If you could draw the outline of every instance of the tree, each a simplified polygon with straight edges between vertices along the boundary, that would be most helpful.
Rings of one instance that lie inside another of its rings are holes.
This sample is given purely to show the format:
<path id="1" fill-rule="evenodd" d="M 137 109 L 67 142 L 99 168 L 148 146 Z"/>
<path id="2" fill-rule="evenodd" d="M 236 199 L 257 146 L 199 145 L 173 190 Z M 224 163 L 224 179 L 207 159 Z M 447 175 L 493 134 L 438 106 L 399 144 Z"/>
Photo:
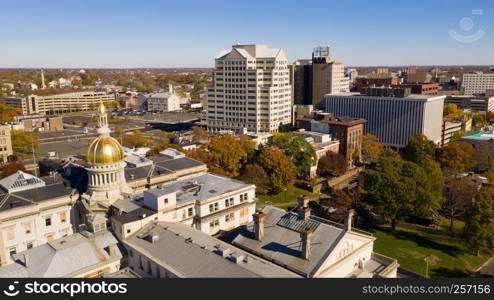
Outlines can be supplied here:
<path id="1" fill-rule="evenodd" d="M 415 163 L 426 156 L 435 157 L 437 147 L 435 143 L 427 138 L 424 134 L 417 134 L 410 138 L 408 143 L 404 149 L 404 158 L 407 160 Z"/>
<path id="2" fill-rule="evenodd" d="M 378 138 L 371 134 L 366 134 L 361 136 L 362 142 L 362 158 L 365 163 L 376 163 L 379 159 L 384 150 L 384 146 L 378 142 Z"/>
<path id="3" fill-rule="evenodd" d="M 474 127 L 485 127 L 487 124 L 486 120 L 483 115 L 478 114 L 474 114 L 472 117 L 472 122 Z"/>
<path id="4" fill-rule="evenodd" d="M 256 193 L 263 194 L 267 194 L 269 191 L 269 184 L 270 180 L 267 174 L 261 166 L 257 164 L 248 164 L 243 167 L 242 174 L 240 178 L 242 181 L 256 185 Z"/>
<path id="5" fill-rule="evenodd" d="M 317 158 L 315 151 L 311 144 L 305 140 L 303 136 L 293 133 L 276 133 L 268 145 L 268 147 L 275 147 L 283 151 L 284 154 L 290 157 L 295 167 L 296 173 L 297 178 L 305 178 L 308 176 L 310 168 L 315 165 Z"/>
<path id="6" fill-rule="evenodd" d="M 494 215 L 492 202 L 494 202 L 490 194 L 481 189 L 481 190 L 476 196 L 470 207 L 467 210 L 465 217 L 465 225 L 463 229 L 463 236 L 467 243 L 470 249 L 476 252 L 477 256 L 481 253 L 479 252 L 493 245 L 494 233 Z"/>
<path id="7" fill-rule="evenodd" d="M 148 139 L 138 134 L 124 134 L 122 138 L 123 146 L 132 148 L 147 147 L 148 147 L 150 143 Z"/>
<path id="8" fill-rule="evenodd" d="M 208 140 L 209 138 L 209 134 L 204 128 L 197 126 L 193 126 L 192 129 L 192 135 L 193 141 Z"/>
<path id="9" fill-rule="evenodd" d="M 256 153 L 256 145 L 255 143 L 250 136 L 243 134 L 241 135 L 240 135 L 239 139 L 241 146 L 246 154 L 247 161 L 252 161 Z"/>
<path id="10" fill-rule="evenodd" d="M 295 167 L 291 159 L 282 152 L 281 150 L 272 148 L 267 148 L 261 152 L 258 158 L 258 161 L 268 175 L 270 183 L 270 189 L 272 193 L 276 193 L 280 191 L 284 188 L 292 184 L 295 177 Z"/>
<path id="11" fill-rule="evenodd" d="M 325 177 L 331 176 L 332 177 L 340 176 L 346 173 L 348 167 L 348 163 L 346 159 L 343 155 L 339 153 L 335 153 L 329 150 L 324 156 L 320 158 L 317 167 L 317 175 Z"/>
<path id="12" fill-rule="evenodd" d="M 462 116 L 463 114 L 464 113 L 460 110 L 458 110 L 458 108 L 456 104 L 447 104 L 444 106 L 443 115 L 444 117 L 453 118 L 458 118 Z"/>
<path id="13" fill-rule="evenodd" d="M 462 176 L 452 175 L 445 178 L 444 193 L 445 200 L 443 204 L 443 211 L 450 220 L 450 227 L 452 230 L 454 223 L 454 219 L 455 219 L 464 215 L 466 209 L 471 203 L 477 192 L 478 187 L 470 176 Z"/>
<path id="14" fill-rule="evenodd" d="M 208 167 L 211 172 L 222 175 L 235 177 L 239 174 L 238 172 L 242 165 L 241 162 L 244 158 L 246 154 L 237 138 L 231 135 L 227 135 L 222 137 L 213 139 L 204 145 L 205 149 L 209 154 Z"/>
<path id="15" fill-rule="evenodd" d="M 32 153 L 33 149 L 33 147 L 36 151 L 39 147 L 38 137 L 35 136 L 28 132 L 21 131 L 17 130 L 12 130 L 11 133 L 12 147 L 14 152 Z"/>
<path id="16" fill-rule="evenodd" d="M 25 167 L 22 163 L 18 162 L 12 162 L 5 164 L 0 175 L 0 178 L 4 178 L 13 174 L 19 171 L 27 172 L 26 168 Z"/>
<path id="17" fill-rule="evenodd" d="M 379 162 L 380 161 L 388 159 L 400 160 L 402 159 L 400 155 L 394 150 L 391 148 L 385 148 L 381 153 L 378 158 Z"/>
<path id="18" fill-rule="evenodd" d="M 462 173 L 467 171 L 474 166 L 475 162 L 474 157 L 474 151 L 473 147 L 469 144 L 464 142 L 451 142 L 439 150 L 438 160 L 441 165 L 442 169 L 455 173 Z"/>
<path id="19" fill-rule="evenodd" d="M 21 114 L 20 110 L 12 106 L 7 105 L 0 103 L 0 123 L 12 122 L 13 121 L 15 116 L 20 116 Z"/>
<path id="20" fill-rule="evenodd" d="M 474 151 L 475 169 L 480 172 L 490 171 L 494 171 L 494 143 L 478 143 L 475 148 Z"/>
<path id="21" fill-rule="evenodd" d="M 384 216 L 390 223 L 394 232 L 399 221 L 411 216 L 428 216 L 434 210 L 440 207 L 440 199 L 435 191 L 431 191 L 431 184 L 427 182 L 430 180 L 423 168 L 412 162 L 405 161 L 394 159 L 388 159 L 379 163 L 375 169 L 365 170 L 362 175 L 362 179 L 364 184 L 363 199 L 373 206 L 376 211 Z"/>

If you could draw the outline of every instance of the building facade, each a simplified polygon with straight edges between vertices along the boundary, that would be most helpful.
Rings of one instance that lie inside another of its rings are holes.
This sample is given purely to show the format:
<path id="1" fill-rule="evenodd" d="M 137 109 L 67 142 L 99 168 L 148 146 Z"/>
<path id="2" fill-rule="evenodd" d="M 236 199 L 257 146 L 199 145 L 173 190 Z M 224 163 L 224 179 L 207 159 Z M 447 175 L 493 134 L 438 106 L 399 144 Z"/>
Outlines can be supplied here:
<path id="1" fill-rule="evenodd" d="M 327 94 L 345 92 L 349 92 L 349 78 L 345 76 L 344 64 L 333 60 L 329 56 L 329 47 L 316 47 L 313 52 L 312 57 L 312 105 L 316 108 L 324 108 L 324 95 Z"/>
<path id="2" fill-rule="evenodd" d="M 42 115 L 46 115 L 71 112 L 86 111 L 96 110 L 101 102 L 110 105 L 116 103 L 116 98 L 114 94 L 109 94 L 105 92 L 86 91 L 82 92 L 79 92 L 42 96 L 32 94 L 25 97 L 12 97 L 0 99 L 2 103 L 18 108 L 22 113 L 24 115 L 37 114 Z"/>
<path id="3" fill-rule="evenodd" d="M 461 89 L 465 95 L 485 94 L 490 90 L 494 90 L 494 73 L 474 72 L 476 73 L 464 73 L 462 76 L 461 85 Z"/>
<path id="4" fill-rule="evenodd" d="M 11 138 L 11 130 L 9 125 L 0 125 L 0 163 L 4 163 L 8 161 L 8 157 L 13 154 Z"/>
<path id="5" fill-rule="evenodd" d="M 444 101 L 445 96 L 425 95 L 410 95 L 406 97 L 396 97 L 368 96 L 364 94 L 350 93 L 326 95 L 326 112 L 336 115 L 340 115 L 366 119 L 367 123 L 364 129 L 364 133 L 369 133 L 378 137 L 379 141 L 386 146 L 401 148 L 405 147 L 411 137 L 419 133 L 423 134 L 436 143 L 440 145 L 441 139 L 442 118 Z"/>
<path id="6" fill-rule="evenodd" d="M 485 96 L 463 95 L 452 95 L 450 96 L 446 96 L 445 100 L 445 104 L 455 104 L 459 108 L 466 109 L 470 109 L 477 112 L 486 113 L 490 111 L 494 111 L 494 96 Z"/>
<path id="7" fill-rule="evenodd" d="M 150 95 L 147 99 L 147 105 L 148 111 L 159 112 L 165 112 L 176 111 L 180 110 L 180 97 L 176 94 L 170 92 L 166 93 L 158 93 Z"/>
<path id="8" fill-rule="evenodd" d="M 208 90 L 205 120 L 209 131 L 213 132 L 226 131 L 240 132 L 244 128 L 252 132 L 277 132 L 286 125 L 291 125 L 291 87 L 289 81 L 289 70 L 286 56 L 282 48 L 269 48 L 264 45 L 234 45 L 231 50 L 224 50 L 215 58 L 215 68 L 213 72 L 213 84 Z"/>
<path id="9" fill-rule="evenodd" d="M 10 176 L 0 180 L 0 196 L 2 200 L 0 204 L 0 267 L 13 262 L 11 255 L 21 252 L 73 233 L 73 229 L 71 209 L 78 196 L 77 192 L 62 182 L 54 183 L 49 183 L 30 174 L 19 171 Z"/>

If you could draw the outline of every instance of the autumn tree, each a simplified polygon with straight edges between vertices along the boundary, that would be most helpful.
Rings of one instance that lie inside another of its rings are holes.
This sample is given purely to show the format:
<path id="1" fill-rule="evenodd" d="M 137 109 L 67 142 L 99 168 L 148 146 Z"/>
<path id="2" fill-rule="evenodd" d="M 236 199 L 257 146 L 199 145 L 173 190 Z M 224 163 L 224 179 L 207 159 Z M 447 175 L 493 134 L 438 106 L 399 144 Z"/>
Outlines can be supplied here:
<path id="1" fill-rule="evenodd" d="M 467 207 L 471 204 L 473 199 L 477 193 L 478 185 L 473 181 L 471 177 L 465 176 L 452 175 L 447 177 L 446 176 L 444 187 L 444 196 L 445 200 L 443 204 L 443 211 L 446 216 L 450 219 L 450 228 L 452 229 L 454 224 L 454 220 L 459 217 L 463 216 Z"/>
<path id="2" fill-rule="evenodd" d="M 317 159 L 315 151 L 311 144 L 305 140 L 303 136 L 293 133 L 276 133 L 272 138 L 267 147 L 274 147 L 282 150 L 284 154 L 288 156 L 292 161 L 295 167 L 296 175 L 299 178 L 305 178 L 308 176 L 310 168 L 315 165 Z"/>
<path id="3" fill-rule="evenodd" d="M 19 171 L 27 172 L 26 168 L 25 167 L 22 163 L 18 162 L 12 162 L 5 164 L 2 169 L 2 173 L 0 174 L 0 178 L 4 178 L 13 174 Z"/>
<path id="4" fill-rule="evenodd" d="M 362 175 L 363 185 L 363 191 L 362 195 L 364 200 L 373 206 L 374 210 L 379 213 L 390 222 L 392 230 L 395 231 L 398 223 L 408 217 L 413 216 L 427 216 L 431 211 L 439 208 L 441 204 L 441 198 L 438 198 L 436 192 L 431 190 L 432 186 L 428 181 L 430 180 L 423 168 L 412 162 L 393 159 L 388 159 L 379 163 L 375 169 L 369 169 L 364 171 Z"/>
<path id="5" fill-rule="evenodd" d="M 475 127 L 485 127 L 487 124 L 487 122 L 483 115 L 477 114 L 473 114 L 472 119 L 472 125 Z"/>
<path id="6" fill-rule="evenodd" d="M 427 138 L 424 134 L 417 134 L 411 137 L 403 152 L 403 155 L 406 160 L 413 162 L 417 162 L 421 159 L 427 156 L 435 157 L 437 147 L 435 143 Z"/>
<path id="7" fill-rule="evenodd" d="M 245 158 L 246 154 L 238 138 L 230 135 L 226 135 L 219 138 L 214 138 L 203 146 L 209 155 L 208 166 L 211 172 L 222 175 L 235 177 L 239 175 L 238 171 L 242 166 L 242 160 Z"/>
<path id="8" fill-rule="evenodd" d="M 256 193 L 263 194 L 267 194 L 269 191 L 269 184 L 270 180 L 267 174 L 261 166 L 257 164 L 248 164 L 244 166 L 240 180 L 249 183 L 256 185 Z"/>
<path id="9" fill-rule="evenodd" d="M 474 157 L 474 151 L 473 147 L 469 144 L 464 142 L 451 142 L 439 150 L 438 160 L 441 165 L 442 169 L 454 173 L 462 173 L 467 171 L 474 166 L 475 162 Z"/>
<path id="10" fill-rule="evenodd" d="M 444 117 L 453 118 L 458 118 L 462 116 L 463 114 L 464 113 L 460 110 L 458 110 L 458 108 L 456 104 L 447 104 L 444 106 L 443 115 Z"/>
<path id="11" fill-rule="evenodd" d="M 11 138 L 13 151 L 15 152 L 32 153 L 33 149 L 36 150 L 40 147 L 39 146 L 38 137 L 37 137 L 32 134 L 31 133 L 17 130 L 12 130 L 11 133 Z"/>
<path id="12" fill-rule="evenodd" d="M 348 167 L 348 163 L 346 159 L 343 155 L 339 153 L 335 153 L 329 150 L 324 156 L 319 159 L 317 167 L 317 173 L 319 176 L 326 177 L 330 176 L 333 177 L 340 176 L 346 173 Z"/>
<path id="13" fill-rule="evenodd" d="M 192 130 L 192 137 L 193 141 L 208 140 L 209 138 L 209 133 L 203 128 L 199 126 L 193 126 L 191 130 Z"/>
<path id="14" fill-rule="evenodd" d="M 13 121 L 15 116 L 20 116 L 21 114 L 20 110 L 12 106 L 7 105 L 0 103 L 0 123 L 12 122 Z"/>
<path id="15" fill-rule="evenodd" d="M 362 158 L 365 163 L 376 163 L 384 150 L 384 145 L 380 144 L 377 137 L 371 134 L 366 134 L 361 136 L 362 142 L 361 150 L 362 152 Z"/>
<path id="16" fill-rule="evenodd" d="M 494 244 L 494 223 L 493 200 L 491 195 L 485 191 L 481 190 L 476 196 L 470 207 L 467 210 L 465 217 L 465 225 L 463 229 L 463 236 L 467 243 L 470 249 L 476 252 L 477 256 L 481 253 L 479 252 L 490 247 Z"/>
<path id="17" fill-rule="evenodd" d="M 475 148 L 473 157 L 475 162 L 475 169 L 480 172 L 494 171 L 494 143 L 478 143 Z"/>
<path id="18" fill-rule="evenodd" d="M 250 136 L 243 134 L 239 136 L 239 141 L 241 145 L 241 146 L 246 154 L 246 157 L 247 161 L 252 161 L 256 153 L 256 145 L 255 143 Z"/>
<path id="19" fill-rule="evenodd" d="M 270 185 L 270 189 L 272 193 L 276 193 L 280 191 L 284 188 L 292 184 L 295 177 L 295 167 L 291 159 L 282 152 L 281 150 L 273 148 L 268 148 L 263 150 L 258 157 L 258 162 L 263 168 L 266 172 L 269 178 Z"/>

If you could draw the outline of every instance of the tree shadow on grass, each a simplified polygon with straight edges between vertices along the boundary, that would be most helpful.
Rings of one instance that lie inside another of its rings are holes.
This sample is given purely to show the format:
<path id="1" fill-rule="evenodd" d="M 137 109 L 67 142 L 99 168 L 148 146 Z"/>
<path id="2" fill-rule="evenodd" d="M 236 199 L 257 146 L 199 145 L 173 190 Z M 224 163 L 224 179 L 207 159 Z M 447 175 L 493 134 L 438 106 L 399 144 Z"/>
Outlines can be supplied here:
<path id="1" fill-rule="evenodd" d="M 451 256 L 456 257 L 464 252 L 459 247 L 455 246 L 448 245 L 437 242 L 432 239 L 425 237 L 419 235 L 411 232 L 402 231 L 398 231 L 394 233 L 389 230 L 385 230 L 390 234 L 394 236 L 399 239 L 412 241 L 418 245 L 418 246 L 430 249 L 438 250 L 447 254 Z"/>
<path id="2" fill-rule="evenodd" d="M 452 278 L 464 278 L 469 276 L 470 272 L 456 268 L 453 269 L 444 267 L 439 267 L 441 268 L 436 268 L 431 270 L 431 274 L 429 274 L 433 277 Z"/>

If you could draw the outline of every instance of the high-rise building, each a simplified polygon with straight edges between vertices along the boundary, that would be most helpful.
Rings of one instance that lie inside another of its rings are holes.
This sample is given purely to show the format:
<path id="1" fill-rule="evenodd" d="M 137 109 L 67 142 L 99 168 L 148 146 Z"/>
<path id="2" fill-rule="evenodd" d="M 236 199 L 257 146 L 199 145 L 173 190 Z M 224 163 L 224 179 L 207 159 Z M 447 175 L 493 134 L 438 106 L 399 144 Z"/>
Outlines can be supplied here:
<path id="1" fill-rule="evenodd" d="M 213 72 L 213 83 L 208 90 L 205 120 L 209 131 L 213 132 L 226 131 L 241 132 L 245 129 L 252 132 L 276 132 L 285 125 L 289 126 L 291 122 L 291 86 L 289 82 L 289 73 L 287 59 L 283 48 L 269 48 L 264 45 L 234 45 L 231 50 L 222 50 L 215 60 L 215 68 Z"/>
<path id="2" fill-rule="evenodd" d="M 293 97 L 293 103 L 297 105 L 310 105 L 312 101 L 312 61 L 309 59 L 301 59 L 294 62 L 290 67 L 291 71 L 291 83 L 293 91 L 292 93 Z"/>
<path id="3" fill-rule="evenodd" d="M 461 89 L 465 95 L 484 94 L 490 90 L 494 90 L 494 73 L 474 72 L 476 73 L 464 73 L 462 76 Z"/>
<path id="4" fill-rule="evenodd" d="M 293 92 L 294 104 L 303 105 L 312 105 L 316 108 L 323 108 L 324 102 L 324 95 L 330 93 L 349 92 L 350 78 L 345 75 L 344 65 L 339 62 L 332 60 L 329 56 L 329 47 L 316 47 L 312 54 L 312 60 L 304 59 L 298 60 L 291 66 L 292 74 L 291 83 L 293 87 Z"/>
<path id="5" fill-rule="evenodd" d="M 324 95 L 328 94 L 344 92 L 349 92 L 349 78 L 345 77 L 344 66 L 342 63 L 332 60 L 329 56 L 329 47 L 316 47 L 313 52 L 312 57 L 312 105 L 316 108 L 323 108 L 324 104 Z"/>
<path id="6" fill-rule="evenodd" d="M 442 120 L 444 100 L 445 96 L 435 95 L 425 95 L 409 94 L 409 91 L 385 92 L 373 91 L 379 89 L 386 89 L 391 90 L 391 88 L 366 88 L 366 94 L 350 93 L 331 94 L 325 96 L 326 106 L 326 112 L 341 116 L 349 116 L 355 118 L 362 118 L 368 120 L 364 128 L 364 133 L 369 133 L 378 137 L 379 141 L 386 146 L 398 148 L 403 148 L 408 142 L 411 137 L 420 133 L 425 135 L 429 139 L 438 144 L 441 142 Z"/>

